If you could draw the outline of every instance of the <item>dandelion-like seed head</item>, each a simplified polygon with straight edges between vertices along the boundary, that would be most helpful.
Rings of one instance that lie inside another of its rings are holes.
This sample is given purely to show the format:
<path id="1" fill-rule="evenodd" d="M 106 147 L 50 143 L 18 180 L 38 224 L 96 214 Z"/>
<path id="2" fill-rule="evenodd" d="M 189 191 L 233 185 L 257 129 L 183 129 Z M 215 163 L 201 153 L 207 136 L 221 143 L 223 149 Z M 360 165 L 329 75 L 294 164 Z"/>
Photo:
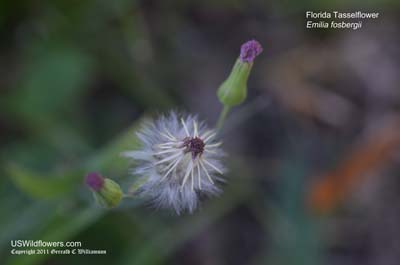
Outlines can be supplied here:
<path id="1" fill-rule="evenodd" d="M 226 171 L 221 162 L 224 153 L 221 148 L 221 142 L 216 141 L 216 131 L 208 128 L 204 122 L 199 122 L 196 116 L 188 115 L 179 115 L 172 111 L 168 116 L 163 116 L 153 122 L 148 122 L 138 134 L 138 137 L 143 144 L 141 150 L 124 152 L 124 156 L 132 158 L 137 162 L 137 166 L 134 170 L 134 174 L 138 176 L 137 182 L 141 183 L 138 194 L 151 199 L 157 207 L 168 208 L 173 208 L 178 214 L 185 211 L 193 212 L 198 206 L 199 198 L 203 195 L 209 196 L 218 194 L 220 190 L 215 183 L 222 181 L 220 176 Z"/>

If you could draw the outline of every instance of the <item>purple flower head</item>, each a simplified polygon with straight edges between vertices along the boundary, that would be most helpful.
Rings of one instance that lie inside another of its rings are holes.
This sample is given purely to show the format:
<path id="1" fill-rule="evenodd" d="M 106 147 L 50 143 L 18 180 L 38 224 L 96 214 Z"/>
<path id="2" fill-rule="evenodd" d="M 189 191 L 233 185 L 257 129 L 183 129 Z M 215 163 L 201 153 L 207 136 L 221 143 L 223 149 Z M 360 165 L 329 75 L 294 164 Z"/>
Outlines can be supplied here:
<path id="1" fill-rule="evenodd" d="M 91 172 L 86 175 L 85 182 L 88 187 L 95 191 L 100 191 L 102 188 L 104 184 L 104 179 L 100 174 L 95 172 Z"/>
<path id="2" fill-rule="evenodd" d="M 249 41 L 248 41 L 241 46 L 240 59 L 243 62 L 252 63 L 257 56 L 263 51 L 263 49 L 259 42 L 255 40 L 251 40 Z"/>

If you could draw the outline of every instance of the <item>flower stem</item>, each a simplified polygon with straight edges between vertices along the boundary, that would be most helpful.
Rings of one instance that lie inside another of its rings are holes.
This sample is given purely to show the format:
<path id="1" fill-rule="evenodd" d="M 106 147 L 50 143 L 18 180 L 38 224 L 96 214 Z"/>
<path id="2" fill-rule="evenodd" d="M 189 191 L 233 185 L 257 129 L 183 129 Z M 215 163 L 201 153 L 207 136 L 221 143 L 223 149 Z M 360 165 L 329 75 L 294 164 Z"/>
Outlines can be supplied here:
<path id="1" fill-rule="evenodd" d="M 229 112 L 230 111 L 230 107 L 226 105 L 225 105 L 223 109 L 220 114 L 216 127 L 219 132 L 221 130 L 226 119 L 227 115 Z"/>
<path id="2" fill-rule="evenodd" d="M 125 193 L 123 194 L 123 198 L 135 198 L 135 196 L 131 193 L 127 192 L 129 193 Z"/>

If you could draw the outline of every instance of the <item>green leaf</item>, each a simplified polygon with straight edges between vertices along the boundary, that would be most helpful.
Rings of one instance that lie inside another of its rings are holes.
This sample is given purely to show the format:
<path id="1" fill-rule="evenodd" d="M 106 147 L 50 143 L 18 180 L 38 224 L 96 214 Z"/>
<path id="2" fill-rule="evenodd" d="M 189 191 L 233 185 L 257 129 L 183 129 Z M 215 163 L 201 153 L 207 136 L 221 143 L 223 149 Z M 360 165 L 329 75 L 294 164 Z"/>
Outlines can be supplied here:
<path id="1" fill-rule="evenodd" d="M 70 111 L 72 101 L 75 105 L 79 104 L 78 100 L 84 91 L 86 82 L 87 82 L 90 70 L 90 61 L 83 53 L 76 49 L 67 47 L 58 47 L 54 44 L 56 47 L 50 46 L 48 50 L 42 51 L 32 57 L 31 61 L 28 60 L 24 78 L 20 87 L 16 92 L 11 102 L 16 109 L 15 111 L 28 123 L 33 126 L 44 126 L 44 123 L 51 122 L 61 115 L 63 112 Z"/>
<path id="2" fill-rule="evenodd" d="M 66 194 L 72 190 L 75 186 L 77 173 L 71 174 L 72 173 L 63 174 L 63 176 L 55 178 L 56 177 L 45 176 L 24 168 L 16 164 L 9 164 L 6 169 L 7 172 L 10 178 L 15 185 L 17 187 L 22 191 L 28 195 L 34 198 L 41 199 L 53 199 L 61 196 Z"/>

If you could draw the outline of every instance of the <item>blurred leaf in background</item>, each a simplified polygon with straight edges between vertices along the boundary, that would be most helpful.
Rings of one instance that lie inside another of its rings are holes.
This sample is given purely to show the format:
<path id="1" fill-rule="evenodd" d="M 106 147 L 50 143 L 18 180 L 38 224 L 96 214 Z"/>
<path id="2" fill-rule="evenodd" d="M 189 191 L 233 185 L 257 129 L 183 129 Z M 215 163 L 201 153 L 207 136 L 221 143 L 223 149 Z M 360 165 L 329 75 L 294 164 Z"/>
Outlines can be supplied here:
<path id="1" fill-rule="evenodd" d="M 303 2 L 275 1 L 160 1 L 100 0 L 62 1 L 0 1 L 0 224 L 0 264 L 12 265 L 55 264 L 285 264 L 396 264 L 400 260 L 398 248 L 400 214 L 398 209 L 399 193 L 396 128 L 388 130 L 390 135 L 373 136 L 354 149 L 369 127 L 382 127 L 378 121 L 389 116 L 397 116 L 400 99 L 398 92 L 398 28 L 399 1 L 333 1 L 312 0 Z M 83 178 L 88 172 L 97 171 L 119 182 L 126 192 L 134 180 L 129 161 L 120 157 L 121 151 L 137 149 L 138 145 L 135 133 L 143 120 L 172 108 L 197 113 L 213 126 L 221 107 L 215 95 L 217 87 L 228 73 L 242 43 L 253 38 L 258 39 L 265 49 L 249 80 L 248 100 L 244 106 L 233 110 L 223 134 L 230 172 L 221 197 L 204 202 L 197 213 L 178 217 L 143 205 L 141 200 L 126 201 L 118 208 L 106 211 L 95 206 L 89 190 L 84 187 Z M 307 31 L 304 27 L 304 10 L 321 10 L 326 9 L 350 10 L 369 9 L 382 12 L 381 19 L 366 23 L 361 31 Z M 107 255 L 51 256 L 32 255 L 10 256 L 10 241 L 14 239 L 61 241 L 81 241 L 84 249 L 107 249 Z M 305 202 L 319 189 L 309 184 L 320 181 L 339 187 L 330 199 L 337 208 L 329 207 L 329 215 L 323 216 L 311 212 Z M 371 182 L 366 176 L 376 165 L 393 169 Z M 268 102 L 260 107 L 257 102 Z"/>

